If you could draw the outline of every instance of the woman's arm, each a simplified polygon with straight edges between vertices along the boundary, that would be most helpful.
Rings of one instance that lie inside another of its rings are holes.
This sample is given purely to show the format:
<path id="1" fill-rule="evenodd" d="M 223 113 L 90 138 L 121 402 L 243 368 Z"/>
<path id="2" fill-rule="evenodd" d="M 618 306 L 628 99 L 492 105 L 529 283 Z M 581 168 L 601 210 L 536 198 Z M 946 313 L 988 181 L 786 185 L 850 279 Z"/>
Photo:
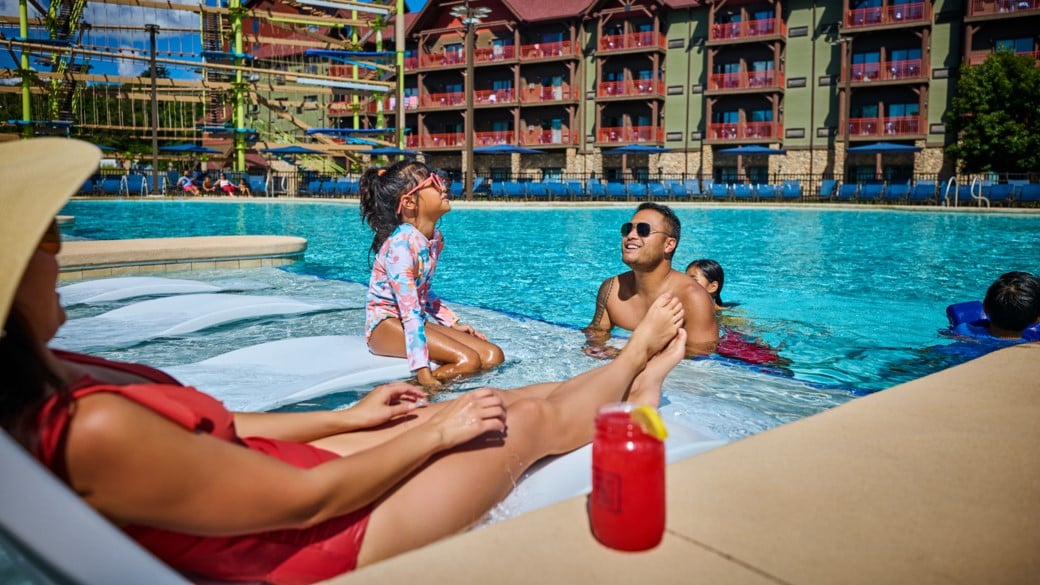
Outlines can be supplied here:
<path id="1" fill-rule="evenodd" d="M 308 442 L 338 434 L 374 427 L 406 414 L 425 403 L 425 394 L 419 388 L 400 382 L 376 387 L 357 403 L 347 410 L 288 413 L 233 413 L 237 434 L 242 437 L 258 436 L 289 441 Z"/>
<path id="2" fill-rule="evenodd" d="M 185 429 L 150 410 L 118 395 L 100 393 L 78 400 L 76 415 L 71 423 L 66 453 L 71 485 L 93 507 L 119 525 L 130 523 L 202 535 L 232 535 L 287 528 L 304 528 L 369 505 L 418 468 L 433 454 L 466 442 L 485 433 L 504 431 L 505 411 L 500 398 L 489 390 L 476 390 L 450 402 L 427 421 L 375 447 L 304 470 L 242 446 Z"/>

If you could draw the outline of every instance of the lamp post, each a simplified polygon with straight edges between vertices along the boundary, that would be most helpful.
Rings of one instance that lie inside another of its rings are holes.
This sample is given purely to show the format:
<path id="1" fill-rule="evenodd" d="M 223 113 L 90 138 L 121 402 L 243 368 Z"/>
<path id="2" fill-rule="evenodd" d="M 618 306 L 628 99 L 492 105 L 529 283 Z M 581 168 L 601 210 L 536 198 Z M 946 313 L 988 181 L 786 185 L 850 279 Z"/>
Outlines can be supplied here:
<path id="1" fill-rule="evenodd" d="M 473 200 L 474 170 L 473 166 L 474 130 L 474 111 L 473 100 L 475 79 L 474 62 L 475 28 L 485 18 L 491 13 L 491 9 L 486 7 L 470 7 L 470 0 L 464 0 L 463 4 L 453 7 L 450 11 L 451 15 L 460 19 L 465 31 L 466 72 L 465 77 L 465 116 L 464 127 L 465 142 L 463 154 L 463 160 L 465 168 L 464 183 L 464 193 L 467 200 Z"/>
<path id="2" fill-rule="evenodd" d="M 160 27 L 154 24 L 145 24 L 145 30 L 149 33 L 150 39 L 150 56 L 149 61 L 151 69 L 151 92 L 150 96 L 151 104 L 151 135 L 152 157 L 152 193 L 158 193 L 160 190 L 159 182 L 158 157 L 158 116 L 156 54 L 156 36 L 159 31 Z"/>

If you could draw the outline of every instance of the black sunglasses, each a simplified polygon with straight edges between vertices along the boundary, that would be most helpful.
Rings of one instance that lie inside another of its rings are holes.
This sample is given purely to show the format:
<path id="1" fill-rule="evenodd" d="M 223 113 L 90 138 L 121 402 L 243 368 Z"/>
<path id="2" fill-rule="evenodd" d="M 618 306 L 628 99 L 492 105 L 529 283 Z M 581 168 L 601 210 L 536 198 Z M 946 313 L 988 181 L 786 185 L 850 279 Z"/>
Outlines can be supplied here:
<path id="1" fill-rule="evenodd" d="M 673 237 L 668 232 L 652 230 L 650 224 L 643 222 L 635 224 L 627 222 L 621 225 L 620 231 L 623 237 L 628 236 L 634 227 L 638 236 L 642 238 L 645 238 L 654 233 L 662 233 L 669 237 Z"/>

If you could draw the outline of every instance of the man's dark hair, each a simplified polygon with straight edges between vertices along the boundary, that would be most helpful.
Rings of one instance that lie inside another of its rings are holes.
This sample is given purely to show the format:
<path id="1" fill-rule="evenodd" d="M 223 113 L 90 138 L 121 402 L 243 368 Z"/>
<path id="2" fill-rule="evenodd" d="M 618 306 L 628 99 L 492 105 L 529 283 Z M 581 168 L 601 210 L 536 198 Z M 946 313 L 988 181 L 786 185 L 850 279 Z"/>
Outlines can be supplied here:
<path id="1" fill-rule="evenodd" d="M 676 239 L 676 247 L 677 249 L 681 233 L 681 226 L 680 221 L 671 208 L 667 206 L 653 202 L 644 202 L 638 206 L 637 211 L 649 209 L 662 214 L 669 229 L 670 235 Z"/>
<path id="2" fill-rule="evenodd" d="M 1026 272 L 1015 271 L 1002 274 L 988 289 L 982 305 L 992 324 L 1010 331 L 1023 331 L 1035 322 L 1040 314 L 1040 280 Z"/>

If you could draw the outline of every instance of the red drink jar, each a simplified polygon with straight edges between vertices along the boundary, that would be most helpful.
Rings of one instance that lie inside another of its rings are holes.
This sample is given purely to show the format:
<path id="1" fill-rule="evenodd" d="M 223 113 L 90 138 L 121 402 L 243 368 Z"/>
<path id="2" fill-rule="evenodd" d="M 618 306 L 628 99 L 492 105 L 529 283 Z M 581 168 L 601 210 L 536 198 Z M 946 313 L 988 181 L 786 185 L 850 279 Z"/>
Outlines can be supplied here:
<path id="1" fill-rule="evenodd" d="M 656 547 L 662 539 L 665 525 L 665 450 L 663 441 L 647 433 L 630 417 L 633 405 L 625 403 L 605 405 L 599 410 L 595 423 L 596 429 L 592 450 L 592 490 L 587 504 L 592 533 L 600 543 L 611 548 L 626 551 L 640 551 Z"/>

